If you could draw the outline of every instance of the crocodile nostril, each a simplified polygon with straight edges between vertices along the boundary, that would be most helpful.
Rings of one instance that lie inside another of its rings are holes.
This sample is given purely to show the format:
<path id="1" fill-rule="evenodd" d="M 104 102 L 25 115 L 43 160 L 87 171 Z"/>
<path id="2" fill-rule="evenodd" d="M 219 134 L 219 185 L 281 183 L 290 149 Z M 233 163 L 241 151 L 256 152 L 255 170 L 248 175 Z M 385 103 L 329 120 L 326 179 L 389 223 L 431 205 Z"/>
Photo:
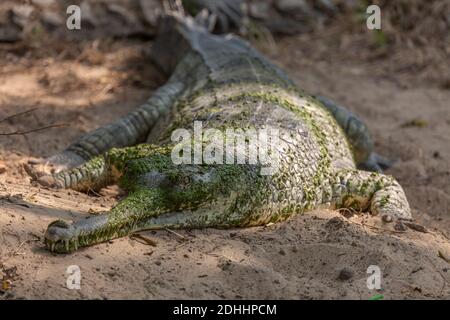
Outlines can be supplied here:
<path id="1" fill-rule="evenodd" d="M 71 226 L 68 223 L 62 220 L 58 220 L 53 222 L 47 227 L 51 228 L 49 227 L 54 227 L 67 229 Z"/>

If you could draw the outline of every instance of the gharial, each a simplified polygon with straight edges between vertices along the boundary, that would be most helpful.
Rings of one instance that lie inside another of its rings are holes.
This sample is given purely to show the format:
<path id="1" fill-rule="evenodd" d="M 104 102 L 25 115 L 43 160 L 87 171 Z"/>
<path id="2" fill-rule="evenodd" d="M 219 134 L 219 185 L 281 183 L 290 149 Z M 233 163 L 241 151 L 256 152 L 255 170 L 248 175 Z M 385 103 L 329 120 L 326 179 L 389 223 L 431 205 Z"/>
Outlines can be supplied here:
<path id="1" fill-rule="evenodd" d="M 121 119 L 87 134 L 60 153 L 43 160 L 26 165 L 27 172 L 41 184 L 61 188 L 70 188 L 82 191 L 95 190 L 117 182 L 129 195 L 107 213 L 69 223 L 59 220 L 50 224 L 45 234 L 45 243 L 51 251 L 67 252 L 146 229 L 175 228 L 223 228 L 256 226 L 284 220 L 293 215 L 319 208 L 355 208 L 377 214 L 385 221 L 411 219 L 410 209 L 403 189 L 393 177 L 377 172 L 386 163 L 373 152 L 373 144 L 366 127 L 355 115 L 326 99 L 309 96 L 297 89 L 287 75 L 239 37 L 212 35 L 204 25 L 209 19 L 194 19 L 175 12 L 162 19 L 158 37 L 153 46 L 153 59 L 170 77 L 166 84 L 159 88 L 148 101 Z M 224 164 L 217 163 L 175 164 L 171 156 L 174 144 L 170 139 L 173 130 L 179 128 L 192 128 L 194 121 L 202 121 L 203 128 L 260 128 L 269 126 L 279 128 L 283 147 L 278 148 L 279 157 L 278 170 L 269 176 L 261 173 L 262 163 Z"/>

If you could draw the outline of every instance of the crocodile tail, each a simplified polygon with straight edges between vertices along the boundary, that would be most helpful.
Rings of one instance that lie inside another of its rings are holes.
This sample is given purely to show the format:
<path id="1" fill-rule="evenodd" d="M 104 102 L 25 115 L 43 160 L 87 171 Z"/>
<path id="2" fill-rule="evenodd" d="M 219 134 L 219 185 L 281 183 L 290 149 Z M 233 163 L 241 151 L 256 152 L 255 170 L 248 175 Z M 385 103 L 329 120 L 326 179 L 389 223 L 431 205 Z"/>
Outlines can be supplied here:
<path id="1" fill-rule="evenodd" d="M 195 44 L 196 40 L 200 34 L 208 33 L 213 29 L 216 20 L 215 15 L 211 15 L 204 9 L 194 18 L 186 14 L 179 0 L 174 2 L 165 2 L 165 12 L 160 18 L 158 26 L 157 36 L 152 47 L 152 59 L 155 64 L 161 71 L 167 75 L 171 74 L 180 60 Z"/>

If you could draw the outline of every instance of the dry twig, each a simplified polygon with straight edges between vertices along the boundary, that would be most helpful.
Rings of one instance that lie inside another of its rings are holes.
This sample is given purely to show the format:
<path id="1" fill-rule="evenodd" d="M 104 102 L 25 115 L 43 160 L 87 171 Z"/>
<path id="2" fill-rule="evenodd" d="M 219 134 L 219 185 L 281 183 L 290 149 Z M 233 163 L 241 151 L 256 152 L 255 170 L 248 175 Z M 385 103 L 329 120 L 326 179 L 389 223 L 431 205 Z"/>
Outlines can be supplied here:
<path id="1" fill-rule="evenodd" d="M 0 133 L 0 136 L 5 136 L 24 135 L 52 128 L 58 128 L 67 126 L 67 124 L 51 124 L 53 125 L 49 125 L 29 130 L 24 131 L 18 130 L 12 132 L 4 133 Z M 7 121 L 11 119 L 31 113 L 38 109 L 39 108 L 33 108 L 28 110 L 11 115 L 5 118 L 0 120 L 0 123 Z"/>

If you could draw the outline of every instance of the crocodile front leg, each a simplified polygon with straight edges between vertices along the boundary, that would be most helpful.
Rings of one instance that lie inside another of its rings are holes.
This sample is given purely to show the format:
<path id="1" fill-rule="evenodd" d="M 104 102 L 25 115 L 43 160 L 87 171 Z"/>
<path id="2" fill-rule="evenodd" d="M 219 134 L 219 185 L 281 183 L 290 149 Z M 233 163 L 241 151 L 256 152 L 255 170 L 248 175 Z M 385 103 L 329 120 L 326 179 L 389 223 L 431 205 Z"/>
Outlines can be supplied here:
<path id="1" fill-rule="evenodd" d="M 114 148 L 102 155 L 95 157 L 78 167 L 61 171 L 57 173 L 36 177 L 36 180 L 40 185 L 51 188 L 64 189 L 71 189 L 83 192 L 96 191 L 104 187 L 118 182 L 124 171 L 128 162 L 150 156 L 156 153 L 166 149 L 152 144 L 140 144 L 140 145 L 124 148 Z"/>
<path id="2" fill-rule="evenodd" d="M 24 165 L 25 171 L 35 180 L 42 176 L 57 173 L 61 171 L 77 167 L 89 160 L 104 153 L 114 147 L 125 147 L 134 145 L 145 141 L 150 131 L 163 115 L 167 114 L 184 88 L 184 84 L 178 81 L 167 82 L 167 84 L 159 88 L 148 101 L 124 117 L 115 122 L 95 130 L 83 136 L 60 153 L 39 161 L 33 160 Z"/>
<path id="3" fill-rule="evenodd" d="M 122 187 L 129 191 L 127 198 L 122 201 L 108 213 L 77 221 L 72 224 L 59 220 L 50 224 L 45 234 L 45 242 L 50 250 L 63 253 L 76 250 L 80 247 L 87 246 L 124 236 L 140 230 L 171 228 L 239 227 L 252 224 L 253 209 L 257 209 L 260 202 L 258 197 L 265 178 L 258 178 L 249 166 L 241 165 L 220 165 L 216 166 L 200 165 L 173 165 L 170 156 L 160 151 L 149 157 L 128 162 L 125 174 L 121 180 Z"/>

